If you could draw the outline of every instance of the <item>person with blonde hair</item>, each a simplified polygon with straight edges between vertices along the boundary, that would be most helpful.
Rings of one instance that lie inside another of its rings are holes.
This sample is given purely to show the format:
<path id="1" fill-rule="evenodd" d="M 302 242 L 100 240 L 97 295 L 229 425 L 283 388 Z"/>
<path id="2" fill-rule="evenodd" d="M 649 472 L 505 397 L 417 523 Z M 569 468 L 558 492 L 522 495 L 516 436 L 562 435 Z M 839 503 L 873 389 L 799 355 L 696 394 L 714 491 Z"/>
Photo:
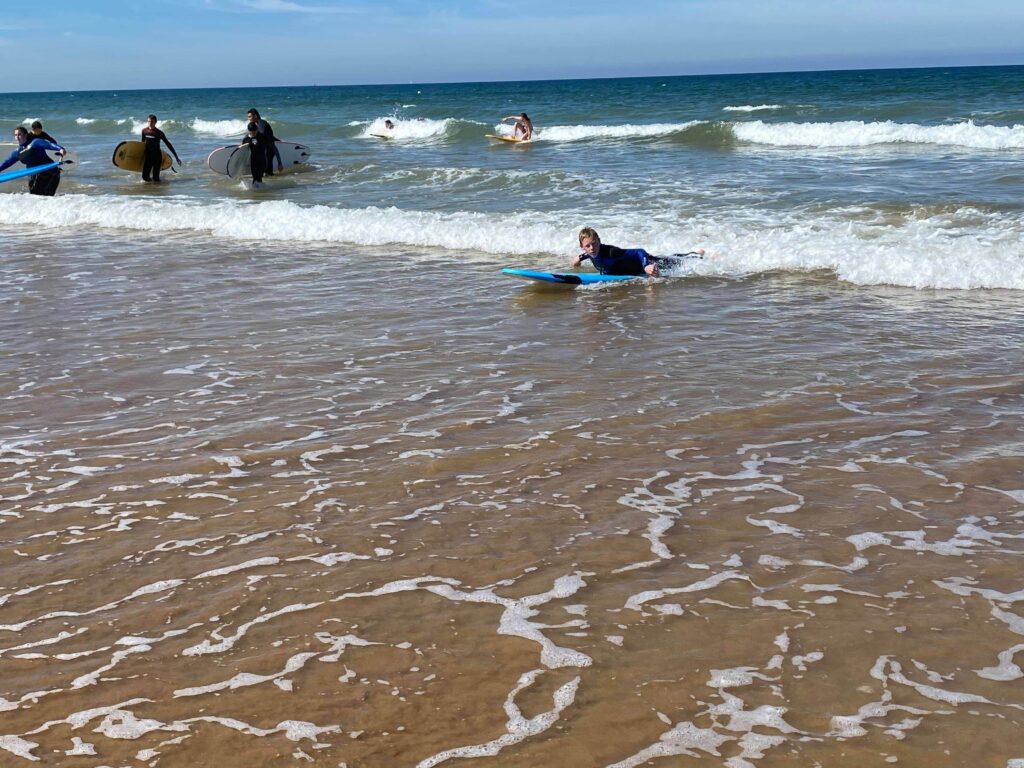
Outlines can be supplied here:
<path id="1" fill-rule="evenodd" d="M 660 268 L 667 268 L 678 265 L 680 259 L 688 257 L 703 258 L 705 249 L 700 249 L 684 254 L 675 254 L 664 257 L 653 257 L 642 248 L 626 249 L 602 243 L 596 230 L 590 227 L 584 227 L 579 233 L 578 238 L 582 253 L 574 257 L 571 265 L 578 268 L 585 260 L 590 260 L 600 273 L 611 275 L 660 276 Z"/>

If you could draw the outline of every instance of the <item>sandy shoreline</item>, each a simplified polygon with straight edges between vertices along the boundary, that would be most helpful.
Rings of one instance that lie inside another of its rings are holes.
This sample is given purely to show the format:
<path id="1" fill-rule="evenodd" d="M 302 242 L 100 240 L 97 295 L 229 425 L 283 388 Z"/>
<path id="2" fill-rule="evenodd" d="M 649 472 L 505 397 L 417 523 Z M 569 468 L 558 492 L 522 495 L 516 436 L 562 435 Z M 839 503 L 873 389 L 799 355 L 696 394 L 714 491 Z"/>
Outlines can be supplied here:
<path id="1" fill-rule="evenodd" d="M 184 250 L 151 236 L 25 236 L 16 242 L 0 273 L 5 350 L 0 389 L 7 415 L 0 436 L 0 517 L 6 545 L 0 553 L 0 664 L 4 717 L 0 746 L 13 764 L 191 764 L 442 765 L 476 753 L 492 765 L 620 765 L 729 758 L 754 764 L 933 764 L 938 750 L 953 764 L 1001 764 L 1024 755 L 1020 743 L 1018 564 L 1022 526 L 1019 454 L 1021 312 L 1012 294 L 855 288 L 820 275 L 678 280 L 592 291 L 539 293 L 471 263 L 452 281 L 447 265 L 397 260 L 388 281 L 343 254 L 264 243 L 257 258 L 196 236 Z"/>

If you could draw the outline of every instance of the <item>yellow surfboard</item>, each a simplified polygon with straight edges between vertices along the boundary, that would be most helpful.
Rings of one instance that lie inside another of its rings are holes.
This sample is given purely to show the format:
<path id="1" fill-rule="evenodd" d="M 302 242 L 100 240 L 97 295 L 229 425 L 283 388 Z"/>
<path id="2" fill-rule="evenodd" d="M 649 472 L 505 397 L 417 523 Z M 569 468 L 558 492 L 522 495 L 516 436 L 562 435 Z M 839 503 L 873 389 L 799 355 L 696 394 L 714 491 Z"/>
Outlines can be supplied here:
<path id="1" fill-rule="evenodd" d="M 485 134 L 485 137 L 492 139 L 509 143 L 523 143 L 528 141 L 520 138 L 514 138 L 510 136 L 503 136 L 491 134 Z"/>
<path id="2" fill-rule="evenodd" d="M 117 167 L 132 172 L 141 172 L 143 168 L 145 145 L 142 141 L 123 141 L 115 148 L 112 159 L 113 164 Z M 172 159 L 167 153 L 161 150 L 162 157 L 161 170 L 168 170 L 172 164 Z"/>

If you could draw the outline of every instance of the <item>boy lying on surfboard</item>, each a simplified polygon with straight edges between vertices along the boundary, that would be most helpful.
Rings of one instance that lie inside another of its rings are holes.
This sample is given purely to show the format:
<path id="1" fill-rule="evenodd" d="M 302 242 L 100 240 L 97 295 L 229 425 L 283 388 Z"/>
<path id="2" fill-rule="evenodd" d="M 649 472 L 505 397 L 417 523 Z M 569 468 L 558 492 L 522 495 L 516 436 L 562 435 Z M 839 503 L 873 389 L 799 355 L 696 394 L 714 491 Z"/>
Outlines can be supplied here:
<path id="1" fill-rule="evenodd" d="M 570 266 L 578 267 L 585 261 L 589 259 L 600 273 L 611 275 L 660 276 L 660 267 L 669 267 L 682 256 L 703 257 L 704 248 L 685 254 L 676 254 L 671 257 L 653 257 L 642 248 L 632 249 L 624 249 L 601 243 L 598 233 L 592 228 L 586 227 L 579 232 L 579 243 L 584 252 L 574 257 Z"/>

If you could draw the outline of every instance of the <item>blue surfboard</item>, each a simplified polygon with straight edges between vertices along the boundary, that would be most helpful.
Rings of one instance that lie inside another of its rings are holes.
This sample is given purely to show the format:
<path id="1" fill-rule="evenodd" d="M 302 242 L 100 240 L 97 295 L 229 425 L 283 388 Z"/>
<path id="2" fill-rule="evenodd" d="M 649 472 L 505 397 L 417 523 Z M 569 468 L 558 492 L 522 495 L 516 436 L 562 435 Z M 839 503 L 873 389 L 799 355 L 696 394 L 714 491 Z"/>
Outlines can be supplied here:
<path id="1" fill-rule="evenodd" d="M 0 174 L 0 183 L 9 181 L 33 175 L 53 169 L 61 166 L 60 162 L 53 163 L 25 168 L 13 171 L 8 171 Z"/>
<path id="2" fill-rule="evenodd" d="M 550 283 L 575 286 L 600 283 L 615 282 L 639 279 L 638 276 L 620 275 L 608 275 L 588 272 L 580 273 L 556 273 L 522 269 L 504 268 L 501 273 L 524 279 Z"/>

